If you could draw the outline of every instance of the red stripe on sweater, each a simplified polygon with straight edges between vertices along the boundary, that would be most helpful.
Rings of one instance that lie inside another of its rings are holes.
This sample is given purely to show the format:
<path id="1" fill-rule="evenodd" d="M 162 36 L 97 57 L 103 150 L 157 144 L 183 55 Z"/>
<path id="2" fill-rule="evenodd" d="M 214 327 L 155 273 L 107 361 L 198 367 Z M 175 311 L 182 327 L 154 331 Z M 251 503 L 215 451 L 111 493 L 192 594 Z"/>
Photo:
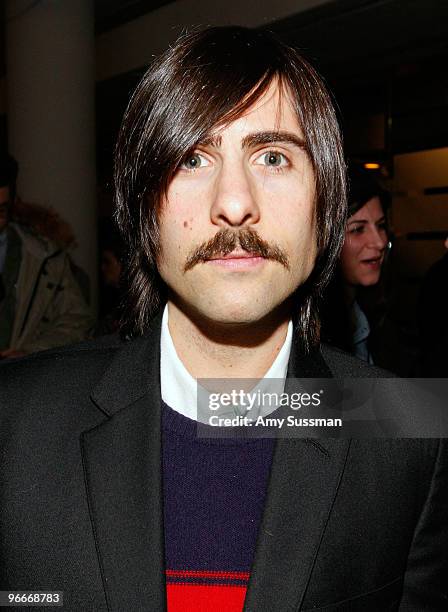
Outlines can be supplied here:
<path id="1" fill-rule="evenodd" d="M 242 586 L 209 586 L 185 584 L 167 584 L 167 608 L 168 612 L 242 612 L 247 588 Z"/>
<path id="2" fill-rule="evenodd" d="M 172 570 L 166 569 L 166 575 L 172 577 L 182 577 L 186 576 L 190 577 L 217 578 L 231 578 L 243 580 L 249 580 L 250 573 L 246 572 L 216 571 L 185 570 Z"/>

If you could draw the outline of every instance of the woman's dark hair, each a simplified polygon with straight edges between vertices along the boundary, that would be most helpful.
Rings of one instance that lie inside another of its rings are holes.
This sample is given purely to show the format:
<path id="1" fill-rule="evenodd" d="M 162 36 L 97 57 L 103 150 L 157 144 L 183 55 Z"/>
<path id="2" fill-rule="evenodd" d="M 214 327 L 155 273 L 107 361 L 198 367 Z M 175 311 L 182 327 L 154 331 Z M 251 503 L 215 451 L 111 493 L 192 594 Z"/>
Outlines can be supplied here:
<path id="1" fill-rule="evenodd" d="M 353 163 L 348 163 L 348 216 L 350 217 L 363 207 L 368 201 L 375 197 L 379 197 L 384 213 L 386 212 L 390 202 L 390 196 L 388 192 L 384 190 L 372 172 L 357 164 Z"/>
<path id="2" fill-rule="evenodd" d="M 313 165 L 316 185 L 316 211 L 318 256 L 314 272 L 297 293 L 297 311 L 295 315 L 304 349 L 308 349 L 319 340 L 319 326 L 315 301 L 327 282 L 341 246 L 346 216 L 345 169 L 339 129 L 330 97 L 322 81 L 313 68 L 292 48 L 280 42 L 267 32 L 239 27 L 222 27 L 205 29 L 184 35 L 160 57 L 154 61 L 135 91 L 125 114 L 118 140 L 115 159 L 116 219 L 127 245 L 126 271 L 128 304 L 126 320 L 122 322 L 122 332 L 128 335 L 138 335 L 144 332 L 150 320 L 165 298 L 165 288 L 157 270 L 159 247 L 158 214 L 161 202 L 179 165 L 188 153 L 216 128 L 226 125 L 239 117 L 266 91 L 273 80 L 277 80 L 281 92 L 290 94 L 305 138 L 307 152 Z"/>
<path id="3" fill-rule="evenodd" d="M 321 340 L 348 352 L 354 351 L 353 338 L 354 331 L 350 308 L 347 304 L 345 294 L 345 281 L 338 265 L 321 299 Z M 348 202 L 348 217 L 352 216 L 374 197 L 378 197 L 385 215 L 390 204 L 390 194 L 384 189 L 371 171 L 350 160 L 347 166 Z M 375 327 L 384 315 L 385 304 L 384 287 L 381 278 L 379 283 L 374 287 L 358 287 L 356 299 L 360 303 L 362 310 L 367 316 L 372 333 L 369 338 L 369 350 L 373 349 Z"/>

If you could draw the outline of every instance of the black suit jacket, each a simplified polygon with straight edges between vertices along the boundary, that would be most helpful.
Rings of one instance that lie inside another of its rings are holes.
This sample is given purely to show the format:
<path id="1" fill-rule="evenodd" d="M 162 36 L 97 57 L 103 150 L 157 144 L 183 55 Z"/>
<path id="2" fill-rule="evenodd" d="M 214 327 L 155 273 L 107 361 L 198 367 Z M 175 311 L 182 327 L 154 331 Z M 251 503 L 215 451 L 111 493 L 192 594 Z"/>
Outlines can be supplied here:
<path id="1" fill-rule="evenodd" d="M 47 352 L 0 367 L 0 487 L 0 590 L 64 590 L 64 610 L 78 612 L 112 610 L 116 612 L 159 611 L 165 609 L 163 512 L 162 501 L 159 361 L 160 319 L 147 336 L 121 345 L 99 341 L 65 350 Z M 292 612 L 297 610 L 354 611 L 447 611 L 448 505 L 447 444 L 438 440 L 326 440 L 279 440 L 276 447 L 245 607 L 246 612 Z M 345 354 L 327 349 L 304 360 L 293 347 L 288 376 L 368 376 L 376 372 Z"/>

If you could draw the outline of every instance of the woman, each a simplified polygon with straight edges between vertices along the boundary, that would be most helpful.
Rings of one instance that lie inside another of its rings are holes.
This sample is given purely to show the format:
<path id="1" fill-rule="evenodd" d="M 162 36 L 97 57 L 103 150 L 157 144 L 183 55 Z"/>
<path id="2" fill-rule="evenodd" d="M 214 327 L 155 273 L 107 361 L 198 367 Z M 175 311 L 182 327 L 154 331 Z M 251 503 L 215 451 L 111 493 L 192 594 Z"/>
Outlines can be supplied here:
<path id="1" fill-rule="evenodd" d="M 322 325 L 322 340 L 341 348 L 370 363 L 378 362 L 373 356 L 372 318 L 377 333 L 382 319 L 378 314 L 379 306 L 382 301 L 362 294 L 364 289 L 378 285 L 389 242 L 386 221 L 386 207 L 387 195 L 368 171 L 353 166 L 349 173 L 349 197 L 348 218 L 344 244 L 340 256 L 338 268 L 323 300 Z"/>

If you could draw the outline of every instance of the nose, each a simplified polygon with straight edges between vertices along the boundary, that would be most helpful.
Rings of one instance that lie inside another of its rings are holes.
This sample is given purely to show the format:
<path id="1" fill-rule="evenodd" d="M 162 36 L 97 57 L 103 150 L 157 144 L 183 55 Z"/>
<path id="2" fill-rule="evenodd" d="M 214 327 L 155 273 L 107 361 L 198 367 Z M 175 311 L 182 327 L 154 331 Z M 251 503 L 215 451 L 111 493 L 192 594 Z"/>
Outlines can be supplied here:
<path id="1" fill-rule="evenodd" d="M 221 227 L 231 227 L 250 226 L 257 223 L 260 218 L 260 210 L 254 194 L 254 189 L 243 165 L 237 167 L 237 163 L 228 163 L 224 162 L 216 179 L 214 187 L 214 195 L 210 213 L 212 223 Z"/>
<path id="2" fill-rule="evenodd" d="M 386 247 L 388 239 L 386 230 L 382 228 L 378 228 L 376 225 L 372 225 L 370 229 L 369 236 L 369 242 L 368 246 L 372 248 L 379 249 L 377 250 L 383 251 Z"/>

